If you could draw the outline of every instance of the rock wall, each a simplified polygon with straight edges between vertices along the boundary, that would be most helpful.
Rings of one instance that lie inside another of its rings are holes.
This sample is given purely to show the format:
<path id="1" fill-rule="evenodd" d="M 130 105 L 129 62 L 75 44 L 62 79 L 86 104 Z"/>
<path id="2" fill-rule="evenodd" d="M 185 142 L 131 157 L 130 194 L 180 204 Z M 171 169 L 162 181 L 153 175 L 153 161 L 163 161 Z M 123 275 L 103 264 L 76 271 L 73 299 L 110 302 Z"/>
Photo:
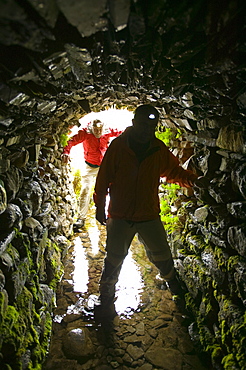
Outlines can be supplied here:
<path id="1" fill-rule="evenodd" d="M 52 323 L 52 312 L 55 306 L 55 294 L 56 286 L 63 274 L 63 268 L 62 259 L 66 253 L 69 243 L 67 238 L 71 235 L 73 218 L 76 211 L 71 179 L 66 167 L 62 166 L 60 161 L 61 147 L 58 130 L 53 134 L 38 135 L 39 131 L 37 126 L 33 125 L 32 130 L 16 126 L 14 132 L 9 132 L 2 138 L 0 176 L 1 180 L 0 249 L 0 274 L 1 278 L 0 305 L 0 340 L 1 354 L 0 363 L 1 368 L 24 369 L 31 368 L 40 369 L 48 347 Z M 35 137 L 40 138 L 35 146 Z"/>
<path id="2" fill-rule="evenodd" d="M 195 319 L 189 326 L 189 333 L 198 346 L 210 354 L 215 369 L 245 369 L 245 351 L 244 346 L 246 330 L 245 321 L 246 287 L 246 264 L 245 255 L 246 237 L 245 218 L 246 214 L 245 187 L 246 176 L 245 167 L 245 137 L 243 137 L 243 127 L 239 130 L 230 126 L 219 128 L 217 136 L 212 139 L 208 134 L 198 131 L 196 136 L 189 134 L 184 136 L 188 139 L 193 141 L 194 153 L 189 160 L 189 166 L 199 174 L 207 177 L 208 183 L 206 187 L 202 188 L 195 187 L 193 195 L 189 192 L 184 192 L 173 205 L 173 216 L 178 216 L 180 222 L 178 227 L 169 237 L 178 272 L 186 290 L 186 304 Z M 182 162 L 183 150 L 187 142 L 181 139 L 180 143 L 176 143 L 175 151 L 180 154 Z M 234 138 L 240 138 L 241 145 L 233 146 Z M 201 133 L 202 141 L 198 142 Z"/>
<path id="3" fill-rule="evenodd" d="M 188 1 L 154 0 L 150 2 L 124 0 L 96 1 L 91 8 L 85 0 L 78 2 L 63 0 L 44 1 L 38 4 L 35 0 L 7 0 L 0 3 L 0 60 L 1 66 L 0 83 L 0 277 L 0 330 L 1 366 L 14 369 L 40 368 L 47 348 L 51 327 L 51 316 L 55 301 L 55 287 L 62 274 L 62 259 L 69 245 L 68 239 L 72 231 L 72 222 L 76 212 L 71 180 L 65 166 L 61 165 L 60 157 L 66 134 L 71 126 L 77 123 L 80 117 L 91 111 L 99 111 L 110 106 L 134 108 L 141 103 L 153 103 L 159 110 L 163 127 L 179 130 L 179 137 L 172 142 L 174 152 L 200 175 L 206 175 L 209 181 L 207 188 L 181 193 L 176 207 L 182 226 L 171 241 L 179 274 L 187 290 L 187 305 L 194 318 L 194 323 L 190 325 L 190 335 L 202 349 L 210 352 L 215 369 L 245 369 L 245 241 L 246 237 L 245 214 L 245 93 L 245 1 L 224 0 L 219 3 L 207 0 Z"/>

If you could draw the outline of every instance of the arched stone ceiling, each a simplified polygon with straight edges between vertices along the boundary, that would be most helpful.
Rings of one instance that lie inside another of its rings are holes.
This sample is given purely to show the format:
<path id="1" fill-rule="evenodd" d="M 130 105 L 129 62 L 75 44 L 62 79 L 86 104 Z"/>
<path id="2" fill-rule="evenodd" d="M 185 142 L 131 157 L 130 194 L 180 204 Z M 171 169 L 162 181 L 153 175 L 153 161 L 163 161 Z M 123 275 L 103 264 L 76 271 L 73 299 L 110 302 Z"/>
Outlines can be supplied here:
<path id="1" fill-rule="evenodd" d="M 237 110 L 238 105 L 245 106 L 244 59 L 244 51 L 245 6 L 243 1 L 228 0 L 219 2 L 199 0 L 194 1 L 154 0 L 150 1 L 132 0 L 93 0 L 89 2 L 84 0 L 7 0 L 1 2 L 0 9 L 1 78 L 0 97 L 1 127 L 8 131 L 14 130 L 17 124 L 28 125 L 32 122 L 48 123 L 56 118 L 65 122 L 71 123 L 87 112 L 103 109 L 107 106 L 127 107 L 132 109 L 141 102 L 151 102 L 160 108 L 167 125 L 187 128 L 191 131 L 196 129 L 196 121 L 216 118 L 216 126 L 220 127 L 220 121 L 229 120 L 237 123 L 240 119 Z"/>

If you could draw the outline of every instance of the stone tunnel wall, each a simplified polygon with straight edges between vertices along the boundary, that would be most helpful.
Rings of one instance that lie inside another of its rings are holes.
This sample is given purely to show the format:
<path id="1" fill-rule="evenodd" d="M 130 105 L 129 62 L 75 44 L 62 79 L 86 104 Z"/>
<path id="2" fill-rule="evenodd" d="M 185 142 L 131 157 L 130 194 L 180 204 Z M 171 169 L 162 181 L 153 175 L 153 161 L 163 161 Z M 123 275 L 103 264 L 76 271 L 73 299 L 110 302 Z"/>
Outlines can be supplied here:
<path id="1" fill-rule="evenodd" d="M 219 128 L 218 133 L 213 139 L 199 130 L 195 136 L 189 134 L 185 136 L 194 142 L 194 154 L 190 160 L 192 168 L 200 175 L 205 175 L 209 180 L 208 187 L 202 189 L 194 188 L 194 195 L 184 193 L 180 195 L 174 208 L 173 216 L 179 216 L 180 224 L 175 232 L 169 236 L 176 265 L 179 275 L 187 288 L 186 301 L 187 306 L 196 319 L 189 327 L 191 338 L 196 342 L 198 347 L 205 349 L 211 356 L 212 362 L 215 368 L 234 369 L 245 368 L 245 350 L 244 346 L 246 330 L 245 324 L 246 272 L 245 254 L 246 242 L 246 229 L 245 218 L 246 214 L 245 189 L 246 176 L 243 132 L 231 126 Z M 179 146 L 183 147 L 185 142 L 181 142 Z"/>
<path id="2" fill-rule="evenodd" d="M 112 106 L 133 108 L 142 103 L 152 103 L 159 109 L 163 126 L 179 131 L 182 135 L 172 142 L 172 148 L 182 161 L 192 154 L 188 166 L 200 175 L 204 175 L 210 180 L 207 188 L 180 192 L 175 213 L 180 217 L 180 225 L 170 239 L 179 275 L 187 290 L 186 303 L 193 316 L 189 331 L 198 348 L 209 353 L 215 369 L 245 369 L 246 357 L 245 351 L 246 345 L 245 311 L 246 229 L 245 109 L 246 105 L 245 88 L 245 4 L 240 1 L 223 1 L 221 7 L 214 1 L 195 1 L 196 7 L 188 1 L 164 1 L 154 0 L 144 6 L 141 1 L 100 1 L 100 6 L 87 9 L 91 16 L 80 18 L 86 3 L 67 0 L 44 2 L 40 8 L 35 0 L 1 2 L 0 23 L 1 60 L 0 141 L 0 344 L 1 351 L 0 366 L 7 369 L 40 369 L 48 347 L 56 285 L 62 275 L 62 258 L 66 253 L 76 211 L 71 179 L 66 166 L 62 166 L 60 157 L 67 131 L 86 113 Z M 114 6 L 104 7 L 109 3 Z"/>
<path id="3" fill-rule="evenodd" d="M 0 274 L 1 278 L 0 307 L 0 342 L 1 350 L 0 367 L 16 369 L 39 369 L 45 357 L 50 338 L 52 322 L 52 311 L 55 306 L 55 296 L 56 286 L 63 274 L 62 258 L 66 253 L 69 243 L 67 238 L 71 235 L 73 219 L 76 212 L 74 196 L 71 179 L 66 167 L 60 165 L 61 146 L 59 135 L 59 131 L 56 126 L 52 126 L 52 132 L 41 137 L 37 134 L 39 130 L 33 126 L 33 131 L 20 129 L 10 135 L 6 135 L 1 144 L 0 188 L 1 196 L 0 232 L 1 236 L 0 247 Z M 35 145 L 35 139 L 38 135 L 38 143 Z"/>

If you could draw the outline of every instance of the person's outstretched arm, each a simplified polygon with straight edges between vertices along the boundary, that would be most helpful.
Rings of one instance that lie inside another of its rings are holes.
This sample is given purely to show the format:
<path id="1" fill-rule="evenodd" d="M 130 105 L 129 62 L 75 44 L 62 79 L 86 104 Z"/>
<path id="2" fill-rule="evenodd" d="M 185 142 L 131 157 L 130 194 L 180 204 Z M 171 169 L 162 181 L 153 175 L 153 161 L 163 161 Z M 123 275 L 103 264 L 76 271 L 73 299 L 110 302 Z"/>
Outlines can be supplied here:
<path id="1" fill-rule="evenodd" d="M 77 134 L 71 137 L 66 146 L 64 147 L 62 155 L 62 160 L 64 163 L 68 163 L 69 159 L 69 155 L 72 147 L 78 144 L 83 142 L 85 140 L 86 136 L 86 130 L 82 129 L 84 130 L 79 130 Z"/>
<path id="2" fill-rule="evenodd" d="M 168 148 L 164 146 L 163 148 L 162 146 L 163 165 L 161 177 L 166 177 L 168 183 L 176 183 L 183 187 L 192 187 L 197 179 L 198 177 L 196 174 L 189 170 L 184 169 L 180 164 L 180 163 L 177 157 L 172 154 Z"/>

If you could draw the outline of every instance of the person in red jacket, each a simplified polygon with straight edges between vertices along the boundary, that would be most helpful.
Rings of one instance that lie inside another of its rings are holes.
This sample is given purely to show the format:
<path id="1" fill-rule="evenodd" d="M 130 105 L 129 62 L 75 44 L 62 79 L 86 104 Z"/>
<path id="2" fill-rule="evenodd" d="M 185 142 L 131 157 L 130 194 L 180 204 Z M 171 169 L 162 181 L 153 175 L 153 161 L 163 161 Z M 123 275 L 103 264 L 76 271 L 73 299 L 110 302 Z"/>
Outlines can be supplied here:
<path id="1" fill-rule="evenodd" d="M 63 149 L 62 159 L 64 163 L 68 163 L 70 151 L 72 147 L 82 143 L 83 145 L 85 165 L 85 172 L 82 178 L 82 190 L 79 199 L 79 213 L 77 222 L 74 225 L 75 228 L 79 228 L 83 227 L 89 207 L 92 189 L 100 166 L 104 155 L 107 149 L 110 139 L 119 135 L 123 131 L 109 129 L 107 133 L 103 133 L 104 123 L 97 119 L 96 119 L 89 123 L 87 128 L 82 129 L 68 141 L 67 145 Z"/>
<path id="2" fill-rule="evenodd" d="M 169 150 L 163 142 L 155 137 L 155 131 L 159 118 L 158 110 L 150 105 L 141 105 L 136 109 L 133 121 L 133 126 L 129 127 L 117 138 L 112 142 L 107 150 L 100 167 L 95 184 L 94 200 L 96 207 L 96 219 L 103 225 L 107 226 L 106 256 L 99 286 L 99 305 L 95 305 L 95 313 L 101 311 L 110 316 L 110 307 L 114 301 L 115 288 L 121 268 L 133 238 L 136 233 L 145 246 L 147 254 L 150 260 L 158 269 L 162 278 L 173 295 L 180 295 L 182 290 L 174 268 L 174 263 L 163 225 L 160 218 L 160 209 L 158 191 L 160 183 L 160 177 L 165 177 L 168 183 L 176 183 L 185 187 L 192 187 L 198 175 L 181 167 L 178 160 Z M 105 200 L 108 193 L 110 197 L 107 218 L 105 212 Z M 111 315 L 116 315 L 114 310 Z"/>

